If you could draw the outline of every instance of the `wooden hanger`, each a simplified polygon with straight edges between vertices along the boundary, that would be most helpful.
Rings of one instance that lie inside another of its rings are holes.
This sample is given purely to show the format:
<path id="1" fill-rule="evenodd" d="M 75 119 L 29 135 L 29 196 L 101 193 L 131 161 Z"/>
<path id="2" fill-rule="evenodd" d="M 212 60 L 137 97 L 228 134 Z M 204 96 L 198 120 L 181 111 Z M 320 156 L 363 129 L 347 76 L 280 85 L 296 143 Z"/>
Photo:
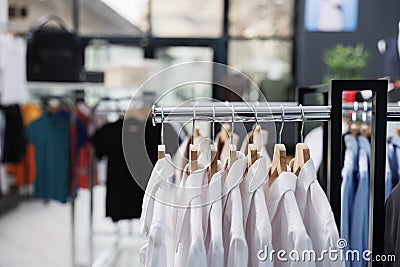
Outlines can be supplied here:
<path id="1" fill-rule="evenodd" d="M 357 137 L 357 136 L 359 133 L 359 126 L 357 124 L 353 123 L 350 125 L 350 134 L 356 137 Z"/>
<path id="2" fill-rule="evenodd" d="M 230 149 L 228 157 L 228 168 L 230 168 L 237 159 L 237 149 L 236 145 L 232 144 L 230 145 Z"/>
<path id="3" fill-rule="evenodd" d="M 274 144 L 274 152 L 272 162 L 272 164 L 269 175 L 269 186 L 273 185 L 272 184 L 281 173 L 287 171 L 286 158 L 286 149 L 284 144 L 281 144 L 283 130 L 285 121 L 284 118 L 285 113 L 284 110 L 283 105 L 281 105 L 282 113 L 282 118 L 281 116 L 282 121 L 281 126 L 278 137 L 278 144 Z"/>
<path id="4" fill-rule="evenodd" d="M 369 138 L 371 134 L 371 130 L 370 126 L 369 126 L 365 124 L 360 127 L 360 131 L 359 131 L 362 136 L 366 138 Z M 400 134 L 400 131 L 399 132 Z"/>
<path id="5" fill-rule="evenodd" d="M 305 119 L 303 106 L 300 104 L 299 106 L 301 110 L 302 114 L 302 122 L 301 131 L 300 129 L 301 142 L 296 145 L 294 164 L 292 171 L 294 174 L 298 176 L 298 173 L 299 175 L 301 169 L 310 158 L 310 151 L 308 145 L 304 143 L 303 139 L 304 127 Z"/>
<path id="6" fill-rule="evenodd" d="M 190 144 L 189 153 L 189 174 L 191 174 L 196 171 L 197 171 L 199 167 L 198 166 L 198 157 L 199 151 L 197 146 L 195 145 Z"/>
<path id="7" fill-rule="evenodd" d="M 292 171 L 297 177 L 301 169 L 310 158 L 310 151 L 308 145 L 304 143 L 298 143 L 296 146 L 295 156 L 294 165 Z"/>
<path id="8" fill-rule="evenodd" d="M 210 147 L 210 151 L 211 161 L 209 173 L 208 182 L 210 182 L 213 175 L 218 172 L 218 166 L 217 151 L 217 147 L 215 144 L 211 144 Z"/>
<path id="9" fill-rule="evenodd" d="M 269 179 L 269 185 L 271 186 L 272 184 L 281 173 L 287 171 L 286 158 L 286 150 L 285 145 L 281 144 L 275 144 L 274 148 L 274 152 L 272 161 L 272 165 L 270 170 Z"/>
<path id="10" fill-rule="evenodd" d="M 261 127 L 258 120 L 258 115 L 254 105 L 252 106 L 255 118 L 255 122 L 257 122 L 253 125 L 251 134 L 249 137 L 249 143 L 247 151 L 247 167 L 250 168 L 253 163 L 258 159 L 258 150 L 256 145 L 254 144 L 255 140 L 254 141 L 255 137 L 256 134 L 260 134 L 261 128 Z"/>
<path id="11" fill-rule="evenodd" d="M 253 163 L 260 157 L 258 157 L 258 153 L 257 146 L 254 144 L 249 144 L 248 146 L 247 163 L 247 167 L 250 168 Z"/>
<path id="12" fill-rule="evenodd" d="M 394 135 L 396 136 L 400 136 L 400 126 L 397 126 L 394 131 Z"/>
<path id="13" fill-rule="evenodd" d="M 158 145 L 158 158 L 159 160 L 165 157 L 165 145 Z"/>

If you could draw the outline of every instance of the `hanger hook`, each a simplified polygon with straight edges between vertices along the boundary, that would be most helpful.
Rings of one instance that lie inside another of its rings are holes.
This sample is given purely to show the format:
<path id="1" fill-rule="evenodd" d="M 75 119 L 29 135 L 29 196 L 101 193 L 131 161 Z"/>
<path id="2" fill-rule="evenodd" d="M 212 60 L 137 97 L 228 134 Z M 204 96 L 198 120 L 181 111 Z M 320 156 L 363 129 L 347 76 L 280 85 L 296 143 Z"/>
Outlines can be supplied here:
<path id="1" fill-rule="evenodd" d="M 194 104 L 193 120 L 192 131 L 192 135 L 191 144 L 194 145 L 194 137 L 195 129 L 196 113 L 196 104 Z"/>
<path id="2" fill-rule="evenodd" d="M 164 115 L 163 106 L 161 106 L 161 145 L 164 145 L 164 119 L 165 119 Z"/>
<path id="3" fill-rule="evenodd" d="M 279 106 L 281 106 L 282 112 L 281 118 L 282 122 L 281 123 L 281 127 L 279 132 L 278 141 L 279 144 L 282 143 L 282 136 L 285 120 L 284 118 L 285 114 L 284 108 L 282 104 Z"/>
<path id="4" fill-rule="evenodd" d="M 302 123 L 301 127 L 300 136 L 301 140 L 300 138 L 301 143 L 304 143 L 304 132 L 305 118 L 304 109 L 301 103 L 299 106 L 301 110 L 302 119 Z"/>
<path id="5" fill-rule="evenodd" d="M 232 117 L 231 130 L 231 134 L 230 139 L 231 145 L 233 145 L 233 141 L 234 129 L 234 109 L 233 105 L 231 106 L 232 112 Z"/>
<path id="6" fill-rule="evenodd" d="M 212 127 L 212 138 L 214 144 L 215 142 L 215 107 L 213 104 L 213 112 Z"/>
<path id="7" fill-rule="evenodd" d="M 259 126 L 259 130 L 261 128 L 260 124 L 258 120 L 258 114 L 256 110 L 254 105 L 252 105 L 253 112 L 255 117 L 255 122 L 257 126 L 258 128 Z M 254 144 L 254 131 L 252 131 L 252 138 Z"/>

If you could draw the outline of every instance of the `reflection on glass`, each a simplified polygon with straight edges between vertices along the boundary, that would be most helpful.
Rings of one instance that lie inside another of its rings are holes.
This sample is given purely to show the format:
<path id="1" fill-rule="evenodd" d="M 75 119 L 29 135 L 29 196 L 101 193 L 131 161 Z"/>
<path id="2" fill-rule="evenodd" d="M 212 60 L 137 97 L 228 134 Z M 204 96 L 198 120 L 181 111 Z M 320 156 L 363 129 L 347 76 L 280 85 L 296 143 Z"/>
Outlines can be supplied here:
<path id="1" fill-rule="evenodd" d="M 217 37 L 221 35 L 222 31 L 223 5 L 223 0 L 193 0 L 189 1 L 185 0 L 152 0 L 152 29 L 153 35 L 161 37 Z"/>
<path id="2" fill-rule="evenodd" d="M 24 33 L 29 31 L 33 26 L 37 25 L 39 19 L 46 15 L 55 15 L 59 17 L 63 20 L 66 25 L 67 29 L 71 31 L 73 30 L 72 0 L 9 0 L 9 11 L 10 9 L 9 19 L 13 29 L 17 32 Z"/>
<path id="3" fill-rule="evenodd" d="M 246 74 L 258 85 L 268 101 L 292 101 L 294 97 L 294 93 L 293 78 L 291 73 L 292 65 L 292 43 L 288 41 L 269 40 L 265 41 L 257 40 L 246 41 L 234 40 L 229 43 L 229 56 L 228 61 L 230 65 L 242 71 Z M 254 96 L 249 98 L 254 100 Z"/>
<path id="4" fill-rule="evenodd" d="M 289 37 L 293 35 L 293 20 L 294 0 L 257 0 L 251 1 L 235 0 L 231 0 L 230 12 L 229 16 L 230 22 L 230 36 L 251 38 L 256 37 L 282 36 Z"/>
<path id="5" fill-rule="evenodd" d="M 80 11 L 80 33 L 84 35 L 110 36 L 114 35 L 131 36 L 140 36 L 147 31 L 148 26 L 146 21 L 148 0 L 81 0 Z"/>

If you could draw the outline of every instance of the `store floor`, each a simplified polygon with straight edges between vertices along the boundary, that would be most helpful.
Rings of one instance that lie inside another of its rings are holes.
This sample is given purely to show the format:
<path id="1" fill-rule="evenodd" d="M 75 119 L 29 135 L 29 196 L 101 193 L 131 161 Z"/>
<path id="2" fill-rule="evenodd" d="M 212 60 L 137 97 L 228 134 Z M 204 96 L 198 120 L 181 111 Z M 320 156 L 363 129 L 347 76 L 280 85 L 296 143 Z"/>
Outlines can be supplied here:
<path id="1" fill-rule="evenodd" d="M 45 203 L 40 200 L 29 200 L 22 203 L 15 209 L 0 217 L 0 267 L 22 267 L 26 266 L 33 267 L 71 267 L 71 204 L 62 204 L 55 202 Z M 122 222 L 119 226 L 120 231 L 119 248 L 113 257 L 108 256 L 104 266 L 139 266 L 139 248 L 144 244 L 144 239 L 140 237 L 138 219 L 131 222 Z M 95 188 L 94 215 L 94 259 L 98 258 L 106 248 L 113 244 L 117 237 L 115 233 L 117 228 L 109 219 L 104 217 L 105 207 L 105 188 L 99 185 Z M 79 190 L 76 204 L 76 232 L 77 244 L 76 248 L 77 258 L 76 266 L 89 266 L 89 194 L 87 190 Z"/>

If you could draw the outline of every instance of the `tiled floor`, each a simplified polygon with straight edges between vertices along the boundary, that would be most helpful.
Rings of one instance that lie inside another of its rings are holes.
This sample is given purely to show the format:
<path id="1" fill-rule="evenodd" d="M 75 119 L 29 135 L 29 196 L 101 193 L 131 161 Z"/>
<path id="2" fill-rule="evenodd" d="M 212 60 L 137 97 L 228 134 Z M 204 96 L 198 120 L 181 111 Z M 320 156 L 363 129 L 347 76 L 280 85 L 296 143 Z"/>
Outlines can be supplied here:
<path id="1" fill-rule="evenodd" d="M 62 204 L 55 202 L 45 203 L 39 200 L 31 200 L 22 203 L 14 210 L 0 217 L 0 267 L 55 267 L 72 266 L 71 257 L 71 206 L 67 204 Z M 106 266 L 139 266 L 139 248 L 144 244 L 144 239 L 139 236 L 139 224 L 137 220 L 132 222 L 122 222 L 119 227 L 121 235 L 118 252 L 114 257 L 108 257 Z M 94 215 L 94 259 L 98 258 L 103 251 L 116 239 L 115 231 L 116 227 L 110 220 L 104 217 L 105 187 L 98 186 L 95 190 Z M 76 266 L 89 266 L 89 195 L 87 190 L 79 190 L 76 205 L 76 234 L 77 242 L 76 251 L 77 257 Z"/>

